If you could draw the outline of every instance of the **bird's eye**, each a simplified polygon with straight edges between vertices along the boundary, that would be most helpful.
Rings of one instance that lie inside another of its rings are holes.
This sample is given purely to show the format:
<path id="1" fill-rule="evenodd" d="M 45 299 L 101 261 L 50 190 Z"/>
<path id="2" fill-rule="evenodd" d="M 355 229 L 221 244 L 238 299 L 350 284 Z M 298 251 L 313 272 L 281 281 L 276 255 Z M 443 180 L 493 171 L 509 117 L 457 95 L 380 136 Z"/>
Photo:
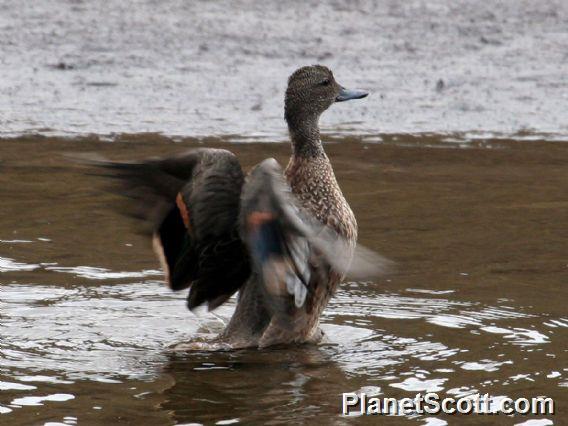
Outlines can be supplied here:
<path id="1" fill-rule="evenodd" d="M 331 82 L 330 79 L 326 79 L 319 83 L 322 86 L 326 86 L 330 85 Z"/>

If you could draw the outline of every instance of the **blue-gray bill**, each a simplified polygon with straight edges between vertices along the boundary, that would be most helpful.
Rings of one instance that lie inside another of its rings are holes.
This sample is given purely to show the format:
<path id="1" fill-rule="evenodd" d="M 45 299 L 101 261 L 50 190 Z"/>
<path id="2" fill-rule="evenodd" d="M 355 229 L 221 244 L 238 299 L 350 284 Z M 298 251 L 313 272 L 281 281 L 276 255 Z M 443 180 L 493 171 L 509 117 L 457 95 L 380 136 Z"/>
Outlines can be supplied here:
<path id="1" fill-rule="evenodd" d="M 341 102 L 356 99 L 360 99 L 365 97 L 368 96 L 368 92 L 366 92 L 362 90 L 352 90 L 341 87 L 340 91 L 337 97 L 336 98 L 336 102 Z"/>

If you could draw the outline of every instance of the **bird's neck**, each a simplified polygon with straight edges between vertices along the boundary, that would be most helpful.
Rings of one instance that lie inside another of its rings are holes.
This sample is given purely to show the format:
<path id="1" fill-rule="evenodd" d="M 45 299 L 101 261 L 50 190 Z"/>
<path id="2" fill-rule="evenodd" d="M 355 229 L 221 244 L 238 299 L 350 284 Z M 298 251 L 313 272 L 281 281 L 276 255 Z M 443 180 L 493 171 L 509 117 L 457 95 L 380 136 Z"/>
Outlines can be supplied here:
<path id="1" fill-rule="evenodd" d="M 287 114 L 286 119 L 292 144 L 293 152 L 293 156 L 306 158 L 325 157 L 325 153 L 321 141 L 318 120 L 319 122 L 319 115 L 296 117 L 297 116 Z"/>

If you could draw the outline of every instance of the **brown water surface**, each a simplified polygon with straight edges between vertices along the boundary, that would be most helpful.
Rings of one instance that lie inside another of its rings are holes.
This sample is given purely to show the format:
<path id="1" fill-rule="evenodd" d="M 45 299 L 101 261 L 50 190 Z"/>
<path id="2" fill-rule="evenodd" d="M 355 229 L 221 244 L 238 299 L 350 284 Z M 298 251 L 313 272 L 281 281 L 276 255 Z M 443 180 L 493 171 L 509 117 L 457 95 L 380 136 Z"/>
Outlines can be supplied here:
<path id="1" fill-rule="evenodd" d="M 445 142 L 447 135 L 378 135 L 384 143 L 369 143 L 357 138 L 325 138 L 340 183 L 359 220 L 360 242 L 397 262 L 397 273 L 373 283 L 345 282 L 323 315 L 323 325 L 333 344 L 324 346 L 223 353 L 176 353 L 168 349 L 174 344 L 219 331 L 233 309 L 232 303 L 211 314 L 193 315 L 185 309 L 184 294 L 173 294 L 160 284 L 162 277 L 146 238 L 136 234 L 136 223 L 118 214 L 116 196 L 103 192 L 100 178 L 87 175 L 84 168 L 66 161 L 61 152 L 95 152 L 116 159 L 168 154 L 199 145 L 229 147 L 249 166 L 270 155 L 285 163 L 290 149 L 287 144 L 230 144 L 227 139 L 186 139 L 175 143 L 164 137 L 138 134 L 106 143 L 95 138 L 65 139 L 30 137 L 1 140 L 0 207 L 0 423 L 13 425 L 55 422 L 70 424 L 145 424 L 202 423 L 280 424 L 286 422 L 318 424 L 346 424 L 381 420 L 388 424 L 520 424 L 528 417 L 440 417 L 416 416 L 376 419 L 346 418 L 339 415 L 342 392 L 362 390 L 393 397 L 414 396 L 418 391 L 437 390 L 443 395 L 490 394 L 493 398 L 547 396 L 556 399 L 558 414 L 547 418 L 561 425 L 566 414 L 568 312 L 567 308 L 568 254 L 568 144 L 484 139 L 467 145 Z"/>

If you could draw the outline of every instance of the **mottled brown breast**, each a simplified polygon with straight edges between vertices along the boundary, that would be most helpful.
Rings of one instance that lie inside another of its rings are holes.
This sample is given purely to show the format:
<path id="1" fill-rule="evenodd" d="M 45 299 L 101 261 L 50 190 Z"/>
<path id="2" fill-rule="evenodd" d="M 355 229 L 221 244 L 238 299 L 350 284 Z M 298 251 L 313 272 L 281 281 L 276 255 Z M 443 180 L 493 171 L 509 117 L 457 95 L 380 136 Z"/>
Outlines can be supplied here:
<path id="1" fill-rule="evenodd" d="M 323 156 L 312 157 L 308 158 L 296 156 L 292 156 L 285 172 L 286 178 L 293 192 L 304 208 L 310 212 L 321 222 L 329 226 L 355 245 L 357 237 L 357 223 L 354 215 L 349 205 L 345 199 L 338 184 L 328 157 L 324 154 Z"/>

